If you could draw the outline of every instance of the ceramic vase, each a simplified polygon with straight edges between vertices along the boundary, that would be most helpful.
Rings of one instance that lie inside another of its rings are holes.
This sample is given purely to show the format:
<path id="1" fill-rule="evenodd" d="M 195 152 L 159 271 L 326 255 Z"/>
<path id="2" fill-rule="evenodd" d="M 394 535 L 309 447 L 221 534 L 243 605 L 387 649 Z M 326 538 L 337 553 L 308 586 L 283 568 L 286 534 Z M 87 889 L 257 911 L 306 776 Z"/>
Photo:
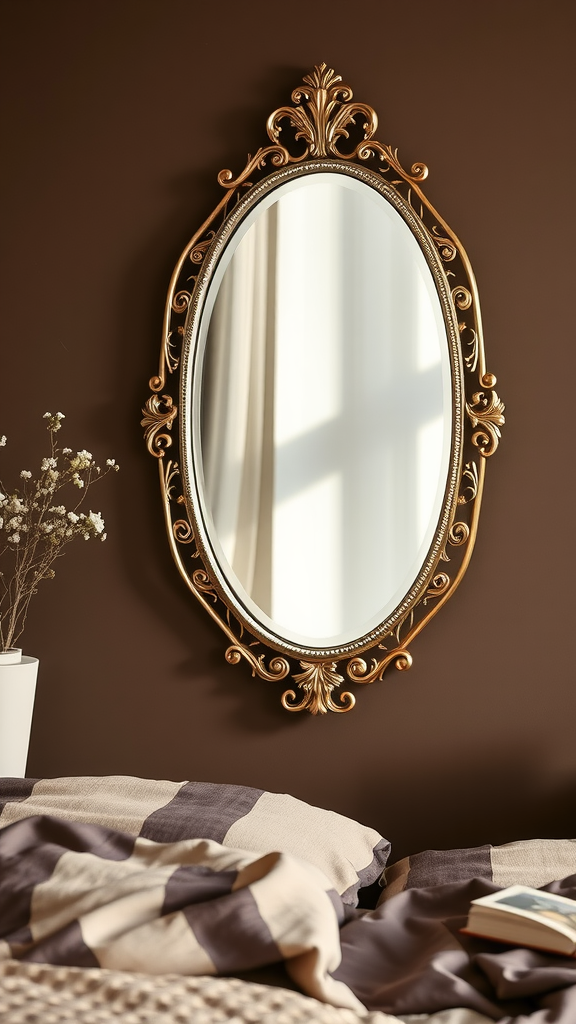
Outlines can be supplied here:
<path id="1" fill-rule="evenodd" d="M 0 653 L 0 776 L 24 778 L 26 773 L 26 766 L 33 712 L 38 666 L 39 662 L 37 658 L 23 656 L 19 648 Z"/>

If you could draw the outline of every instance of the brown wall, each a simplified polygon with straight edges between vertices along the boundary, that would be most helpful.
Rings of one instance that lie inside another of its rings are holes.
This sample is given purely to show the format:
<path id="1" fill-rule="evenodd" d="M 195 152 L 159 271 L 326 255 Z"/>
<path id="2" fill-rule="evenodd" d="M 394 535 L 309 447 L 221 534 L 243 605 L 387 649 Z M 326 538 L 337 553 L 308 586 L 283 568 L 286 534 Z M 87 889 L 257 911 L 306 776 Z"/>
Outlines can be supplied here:
<path id="1" fill-rule="evenodd" d="M 392 840 L 396 855 L 417 849 L 505 841 L 534 835 L 573 836 L 576 771 L 572 538 L 574 349 L 572 195 L 573 4 L 559 0 L 444 0 L 278 3 L 191 0 L 4 0 L 3 308 L 0 432 L 10 437 L 1 459 L 15 470 L 37 464 L 45 436 L 41 416 L 48 409 L 67 413 L 65 443 L 118 459 L 122 472 L 94 492 L 94 505 L 106 515 L 109 540 L 70 549 L 31 611 L 24 649 L 42 659 L 28 770 L 31 775 L 120 774 L 237 782 L 288 792 L 371 823 Z M 313 64 L 325 59 L 380 116 L 379 139 L 398 146 L 404 166 L 422 158 L 431 168 L 426 192 L 466 244 L 479 281 L 489 362 L 508 410 L 502 447 L 490 463 L 478 541 L 469 571 L 457 595 L 413 645 L 414 668 L 359 691 L 357 709 L 347 716 L 291 716 L 279 708 L 280 686 L 251 679 L 249 668 L 224 663 L 224 638 L 188 594 L 171 560 L 164 531 L 155 464 L 144 450 L 139 421 L 149 376 L 156 371 L 164 297 L 173 264 L 185 243 L 218 198 L 217 170 L 237 169 L 264 139 L 264 122 Z"/>

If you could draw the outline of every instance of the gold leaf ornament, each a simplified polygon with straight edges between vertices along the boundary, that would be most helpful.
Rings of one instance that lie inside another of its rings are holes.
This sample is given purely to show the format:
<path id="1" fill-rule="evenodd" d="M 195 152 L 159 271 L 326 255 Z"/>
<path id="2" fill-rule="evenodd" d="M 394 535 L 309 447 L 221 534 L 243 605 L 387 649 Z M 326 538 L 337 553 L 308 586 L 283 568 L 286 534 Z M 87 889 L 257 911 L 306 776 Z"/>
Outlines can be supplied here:
<path id="1" fill-rule="evenodd" d="M 294 680 L 305 695 L 299 703 L 298 696 L 294 690 L 286 690 L 281 699 L 283 707 L 287 710 L 295 712 L 306 710 L 313 714 L 324 714 L 330 711 L 341 713 L 351 710 L 355 704 L 355 697 L 349 692 L 345 691 L 340 694 L 341 700 L 340 704 L 335 703 L 331 693 L 344 681 L 343 677 L 336 672 L 336 662 L 320 662 L 312 663 L 301 661 L 300 665 L 304 671 L 293 676 Z"/>
<path id="2" fill-rule="evenodd" d="M 177 414 L 177 407 L 170 396 L 153 394 L 145 403 L 141 425 L 144 429 L 144 435 L 147 447 L 149 452 L 159 458 L 163 457 L 165 452 L 172 444 L 172 437 L 164 432 L 166 428 L 171 430 L 173 422 Z"/>
<path id="3" fill-rule="evenodd" d="M 479 427 L 472 436 L 472 442 L 484 457 L 488 457 L 494 453 L 498 445 L 501 434 L 499 427 L 503 425 L 506 420 L 503 414 L 505 407 L 494 390 L 492 393 L 487 397 L 484 392 L 475 392 L 472 396 L 472 403 L 466 403 L 466 409 L 473 428 Z"/>

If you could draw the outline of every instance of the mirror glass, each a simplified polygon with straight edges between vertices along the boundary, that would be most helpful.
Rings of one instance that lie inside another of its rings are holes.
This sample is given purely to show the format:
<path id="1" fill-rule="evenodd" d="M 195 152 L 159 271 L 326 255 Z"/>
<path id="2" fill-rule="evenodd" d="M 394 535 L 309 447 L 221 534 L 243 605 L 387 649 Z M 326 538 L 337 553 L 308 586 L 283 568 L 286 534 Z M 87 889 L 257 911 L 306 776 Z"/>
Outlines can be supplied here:
<path id="1" fill-rule="evenodd" d="M 417 579 L 438 529 L 450 465 L 453 397 L 447 328 L 433 274 L 413 230 L 382 192 L 344 173 L 321 172 L 299 176 L 270 191 L 244 217 L 226 245 L 206 291 L 197 344 L 192 447 L 202 524 L 208 548 L 237 600 L 271 632 L 291 642 L 312 648 L 335 647 L 365 635 L 391 615 Z"/>

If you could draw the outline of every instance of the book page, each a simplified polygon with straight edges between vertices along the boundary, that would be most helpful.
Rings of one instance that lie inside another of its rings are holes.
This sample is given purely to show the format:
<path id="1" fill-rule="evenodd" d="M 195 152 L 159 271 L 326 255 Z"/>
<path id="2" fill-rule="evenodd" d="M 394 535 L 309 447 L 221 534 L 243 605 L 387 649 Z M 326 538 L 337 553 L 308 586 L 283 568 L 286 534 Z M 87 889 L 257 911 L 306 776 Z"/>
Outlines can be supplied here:
<path id="1" fill-rule="evenodd" d="M 568 936 L 572 941 L 576 942 L 576 901 L 571 900 L 548 893 L 526 887 L 514 886 L 509 889 L 476 902 L 481 906 L 491 907 L 524 917 L 536 922 L 550 927 Z"/>

